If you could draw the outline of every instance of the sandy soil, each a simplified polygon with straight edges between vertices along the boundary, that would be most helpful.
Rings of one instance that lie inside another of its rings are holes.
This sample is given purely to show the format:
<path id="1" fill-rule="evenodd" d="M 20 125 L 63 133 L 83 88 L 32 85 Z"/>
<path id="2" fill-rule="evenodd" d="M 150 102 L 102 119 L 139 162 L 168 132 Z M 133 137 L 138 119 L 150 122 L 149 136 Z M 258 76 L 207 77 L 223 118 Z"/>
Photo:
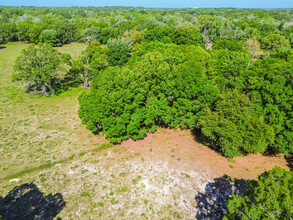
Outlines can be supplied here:
<path id="1" fill-rule="evenodd" d="M 272 157 L 258 154 L 243 156 L 231 159 L 228 159 L 220 155 L 215 151 L 204 145 L 195 141 L 193 136 L 190 131 L 180 131 L 169 129 L 162 129 L 153 134 L 149 134 L 145 139 L 137 141 L 130 140 L 126 141 L 116 147 L 125 147 L 127 150 L 125 154 L 133 153 L 134 154 L 140 153 L 140 155 L 151 160 L 158 161 L 167 161 L 170 167 L 175 168 L 186 168 L 198 172 L 205 172 L 210 173 L 213 178 L 220 177 L 225 174 L 238 179 L 255 179 L 260 174 L 266 170 L 272 169 L 276 166 L 279 166 L 288 170 L 289 170 L 284 155 L 280 155 Z"/>

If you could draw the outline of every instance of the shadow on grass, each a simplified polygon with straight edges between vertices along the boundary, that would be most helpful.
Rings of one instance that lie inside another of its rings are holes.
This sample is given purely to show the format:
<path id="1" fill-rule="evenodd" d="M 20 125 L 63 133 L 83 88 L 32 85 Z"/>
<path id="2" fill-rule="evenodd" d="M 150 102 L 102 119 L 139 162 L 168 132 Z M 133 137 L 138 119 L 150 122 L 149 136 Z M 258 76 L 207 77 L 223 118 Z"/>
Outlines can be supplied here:
<path id="1" fill-rule="evenodd" d="M 287 166 L 289 167 L 292 172 L 293 170 L 293 154 L 288 154 L 290 155 L 286 155 L 285 158 L 287 162 Z"/>
<path id="2" fill-rule="evenodd" d="M 54 195 L 50 194 L 46 196 L 41 192 L 35 184 L 31 183 L 27 183 L 16 187 L 9 192 L 5 198 L 0 197 L 0 214 L 3 220 L 26 219 L 49 220 L 53 219 L 65 206 L 65 202 L 60 192 Z"/>
<path id="3" fill-rule="evenodd" d="M 0 46 L 0 49 L 5 49 L 7 47 L 3 46 Z"/>
<path id="4" fill-rule="evenodd" d="M 204 220 L 211 219 L 211 220 L 222 219 L 224 215 L 228 213 L 227 205 L 228 201 L 232 194 L 232 193 L 236 195 L 244 196 L 246 187 L 247 180 L 242 179 L 238 180 L 237 179 L 232 181 L 229 177 L 222 177 L 221 178 L 217 178 L 212 182 L 208 183 L 205 188 L 205 192 L 203 193 L 199 192 L 195 197 L 197 203 L 196 210 L 197 211 L 196 215 L 196 219 L 200 219 Z"/>

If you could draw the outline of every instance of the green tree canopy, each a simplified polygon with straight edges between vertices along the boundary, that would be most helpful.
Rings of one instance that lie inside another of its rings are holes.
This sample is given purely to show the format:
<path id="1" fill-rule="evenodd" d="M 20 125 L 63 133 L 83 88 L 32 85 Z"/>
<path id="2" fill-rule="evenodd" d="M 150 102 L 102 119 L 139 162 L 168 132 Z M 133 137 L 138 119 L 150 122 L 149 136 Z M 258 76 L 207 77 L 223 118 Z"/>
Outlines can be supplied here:
<path id="1" fill-rule="evenodd" d="M 236 40 L 230 39 L 232 40 L 226 39 L 218 39 L 213 45 L 212 47 L 214 50 L 227 49 L 231 51 L 242 51 L 243 47 L 241 42 L 239 42 Z"/>
<path id="2" fill-rule="evenodd" d="M 39 39 L 41 43 L 45 43 L 50 45 L 53 46 L 60 46 L 62 45 L 60 41 L 57 36 L 57 31 L 55 30 L 49 29 L 51 30 L 43 30 L 40 35 Z"/>
<path id="3" fill-rule="evenodd" d="M 91 27 L 84 29 L 81 33 L 81 37 L 84 42 L 86 43 L 90 43 L 92 41 L 97 41 L 98 39 L 98 37 L 100 33 L 100 29 L 99 29 L 95 27 Z"/>
<path id="4" fill-rule="evenodd" d="M 181 24 L 176 27 L 174 37 L 175 35 L 175 43 L 180 45 L 185 44 L 190 44 L 197 45 L 201 43 L 202 43 L 202 37 L 200 33 L 199 28 L 189 23 L 184 23 L 186 24 Z"/>
<path id="5" fill-rule="evenodd" d="M 292 81 L 293 69 L 292 63 L 289 52 L 285 57 L 289 62 L 283 59 L 269 57 L 263 60 L 258 60 L 250 67 L 246 77 L 246 86 L 245 93 L 249 95 L 256 104 L 260 112 L 262 112 L 265 118 L 266 122 L 274 128 L 276 136 L 276 141 L 274 146 L 279 152 L 288 153 L 293 152 L 293 79 Z"/>
<path id="6" fill-rule="evenodd" d="M 287 171 L 279 167 L 277 167 L 272 170 L 264 173 L 259 176 L 257 181 L 253 180 L 248 182 L 245 197 L 238 196 L 232 195 L 232 197 L 228 203 L 228 208 L 230 213 L 223 219 L 241 219 L 245 220 L 252 219 L 293 219 L 293 171 Z"/>
<path id="7" fill-rule="evenodd" d="M 104 47 L 105 48 L 101 47 L 100 43 L 97 41 L 92 41 L 82 53 L 78 60 L 73 61 L 72 67 L 67 75 L 68 79 L 72 80 L 78 83 L 83 82 L 85 88 L 89 88 L 90 85 L 93 78 L 98 76 L 99 72 L 100 71 L 104 69 L 108 66 L 108 49 Z"/>
<path id="8" fill-rule="evenodd" d="M 200 118 L 198 120 L 197 126 L 201 131 L 205 139 L 206 144 L 218 150 L 228 157 L 233 157 L 249 153 L 253 153 L 264 152 L 269 144 L 274 143 L 274 129 L 265 123 L 262 115 L 258 112 L 256 110 L 252 102 L 244 95 L 236 91 L 227 92 L 220 95 L 216 103 L 211 107 L 206 107 L 201 114 Z"/>
<path id="9" fill-rule="evenodd" d="M 37 46 L 33 44 L 26 49 L 22 50 L 21 54 L 16 61 L 15 68 L 16 73 L 13 79 L 22 81 L 26 83 L 26 92 L 40 93 L 43 94 L 56 93 L 58 88 L 60 85 L 66 71 L 65 65 L 69 64 L 70 56 L 69 54 L 62 54 L 53 48 L 49 45 L 41 45 Z"/>
<path id="10" fill-rule="evenodd" d="M 112 66 L 121 66 L 126 63 L 129 59 L 131 55 L 132 47 L 130 44 L 120 39 L 115 38 L 113 39 L 109 39 L 107 43 L 109 59 L 109 64 Z"/>
<path id="11" fill-rule="evenodd" d="M 246 52 L 230 51 L 227 49 L 223 50 L 216 50 L 211 53 L 212 54 L 213 62 L 210 62 L 210 67 L 208 75 L 209 77 L 214 79 L 218 87 L 222 90 L 228 90 L 238 88 L 236 89 L 242 90 L 244 87 L 244 80 L 247 74 L 247 70 L 251 61 L 251 55 Z"/>
<path id="12" fill-rule="evenodd" d="M 267 51 L 274 52 L 279 52 L 289 50 L 291 47 L 291 45 L 288 39 L 287 39 L 283 36 L 279 34 L 271 34 L 269 35 L 264 37 L 261 41 L 261 45 L 262 49 L 269 50 Z"/>
<path id="13" fill-rule="evenodd" d="M 202 49 L 198 49 L 195 47 L 185 48 L 171 44 L 153 44 L 151 45 L 143 45 L 144 49 L 138 50 L 129 63 L 125 66 L 121 68 L 117 67 L 108 68 L 99 75 L 99 78 L 94 79 L 89 92 L 82 95 L 79 100 L 80 104 L 79 115 L 90 130 L 97 132 L 103 131 L 111 142 L 118 143 L 128 138 L 139 139 L 144 138 L 147 133 L 155 131 L 157 126 L 166 127 L 176 127 L 180 126 L 184 128 L 191 127 L 196 119 L 198 113 L 205 105 L 214 101 L 217 94 L 217 90 L 210 82 L 205 75 L 206 70 L 205 63 L 202 59 L 196 60 L 186 55 L 196 53 L 198 57 L 204 57 L 209 55 Z"/>

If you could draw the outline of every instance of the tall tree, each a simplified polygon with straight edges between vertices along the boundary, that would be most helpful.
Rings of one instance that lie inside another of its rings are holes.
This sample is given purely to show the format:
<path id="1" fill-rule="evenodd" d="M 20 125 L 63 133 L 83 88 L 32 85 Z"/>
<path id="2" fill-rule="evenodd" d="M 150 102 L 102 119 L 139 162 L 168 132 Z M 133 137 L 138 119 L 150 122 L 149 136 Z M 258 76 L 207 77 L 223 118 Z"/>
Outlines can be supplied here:
<path id="1" fill-rule="evenodd" d="M 40 93 L 44 95 L 51 93 L 56 93 L 57 90 L 66 71 L 65 65 L 69 65 L 70 55 L 68 54 L 62 54 L 53 48 L 49 45 L 41 45 L 37 46 L 32 44 L 26 49 L 22 50 L 21 54 L 16 61 L 15 68 L 16 73 L 13 79 L 22 81 L 26 83 L 26 92 L 35 93 Z"/>
<path id="2" fill-rule="evenodd" d="M 92 79 L 98 75 L 99 71 L 105 69 L 108 65 L 108 50 L 105 46 L 103 49 L 98 41 L 92 41 L 82 53 L 78 60 L 73 61 L 72 67 L 69 73 L 68 77 L 74 80 L 75 82 L 78 78 L 79 80 L 77 81 L 83 82 L 85 88 L 89 88 L 89 87 L 91 83 Z"/>

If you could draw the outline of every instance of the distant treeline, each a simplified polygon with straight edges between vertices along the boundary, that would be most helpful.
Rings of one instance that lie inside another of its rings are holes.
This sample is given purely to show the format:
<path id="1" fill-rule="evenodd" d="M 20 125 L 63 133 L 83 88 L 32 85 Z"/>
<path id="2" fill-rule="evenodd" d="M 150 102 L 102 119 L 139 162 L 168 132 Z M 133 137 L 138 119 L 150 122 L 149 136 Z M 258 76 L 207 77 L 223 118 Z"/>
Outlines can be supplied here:
<path id="1" fill-rule="evenodd" d="M 11 41 L 28 41 L 33 43 L 46 42 L 58 46 L 75 41 L 77 42 L 86 41 L 90 39 L 97 39 L 101 44 L 106 44 L 108 39 L 118 37 L 122 37 L 133 30 L 143 32 L 146 41 L 150 41 L 157 40 L 170 43 L 171 42 L 176 43 L 177 28 L 186 24 L 192 25 L 193 29 L 200 35 L 198 39 L 201 43 L 207 46 L 219 39 L 227 39 L 231 38 L 240 41 L 244 41 L 249 38 L 253 38 L 260 41 L 266 36 L 276 34 L 283 36 L 286 40 L 281 37 L 280 41 L 292 44 L 293 40 L 292 34 L 293 26 L 293 10 L 262 10 L 232 9 L 155 9 L 114 7 L 96 8 L 92 7 L 80 8 L 75 7 L 67 8 L 8 7 L 0 7 L 0 43 L 5 43 Z M 265 40 L 261 46 L 265 49 L 272 49 Z"/>

